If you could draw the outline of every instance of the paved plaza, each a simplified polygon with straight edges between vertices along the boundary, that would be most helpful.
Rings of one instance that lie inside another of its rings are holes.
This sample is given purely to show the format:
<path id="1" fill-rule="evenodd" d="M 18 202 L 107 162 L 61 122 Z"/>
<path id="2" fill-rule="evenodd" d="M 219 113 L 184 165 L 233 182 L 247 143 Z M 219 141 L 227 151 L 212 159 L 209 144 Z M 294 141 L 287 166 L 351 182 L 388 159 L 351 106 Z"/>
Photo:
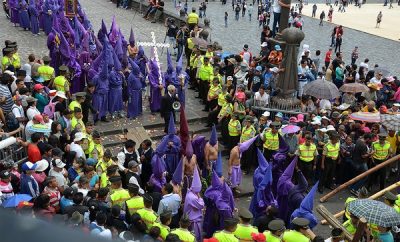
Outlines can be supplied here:
<path id="1" fill-rule="evenodd" d="M 248 44 L 251 51 L 256 54 L 259 50 L 261 29 L 256 20 L 256 8 L 250 22 L 247 16 L 238 21 L 234 21 L 234 13 L 229 2 L 224 6 L 217 2 L 209 2 L 207 10 L 207 16 L 211 21 L 212 32 L 211 37 L 213 41 L 217 41 L 228 51 L 235 53 L 240 52 L 244 44 Z M 116 9 L 116 5 L 106 0 L 79 0 L 88 15 L 96 32 L 100 27 L 103 18 L 109 30 L 112 18 L 115 15 L 118 24 L 127 40 L 130 28 L 133 27 L 135 35 L 137 41 L 151 41 L 150 32 L 154 31 L 158 41 L 163 42 L 166 30 L 162 24 L 154 24 L 144 20 L 140 14 L 131 10 Z M 400 53 L 400 42 L 392 40 L 345 27 L 342 49 L 346 62 L 350 63 L 350 54 L 355 45 L 359 46 L 360 58 L 357 63 L 368 57 L 372 65 L 377 63 L 381 66 L 385 66 L 396 74 L 400 74 L 400 68 L 398 60 Z M 47 38 L 43 34 L 37 37 L 32 35 L 30 31 L 24 31 L 19 28 L 15 28 L 2 14 L 0 20 L 1 29 L 0 34 L 0 43 L 4 43 L 4 40 L 10 39 L 18 42 L 20 55 L 24 62 L 27 58 L 28 54 L 33 53 L 41 58 L 48 53 L 46 42 Z M 308 44 L 313 52 L 319 48 L 324 55 L 330 45 L 330 34 L 334 25 L 326 22 L 322 28 L 318 26 L 319 20 L 305 17 L 304 31 L 306 36 L 302 44 Z M 329 210 L 333 212 L 339 211 L 343 206 L 345 200 L 349 195 L 346 191 L 334 197 L 326 205 Z M 189 102 L 187 114 L 189 119 L 197 115 L 200 116 L 205 115 L 197 110 L 201 110 L 197 100 L 193 98 L 193 93 L 188 96 Z M 152 123 L 160 117 L 150 116 L 147 110 L 146 115 L 136 121 L 143 123 Z M 329 236 L 330 227 L 317 225 L 316 229 L 317 233 L 325 237 Z M 244 180 L 243 187 L 252 189 L 252 178 L 249 174 Z M 228 28 L 224 28 L 223 14 L 226 10 L 229 14 Z M 242 206 L 248 206 L 249 196 L 236 201 Z M 193 6 L 198 7 L 198 2 L 189 2 L 189 9 Z M 160 58 L 165 71 L 165 54 Z M 172 9 L 172 2 L 166 2 L 166 9 Z M 388 31 L 386 25 L 382 24 L 382 31 Z M 311 11 L 309 4 L 304 11 Z M 400 7 L 395 6 L 395 11 L 399 11 Z M 149 48 L 145 52 L 149 55 Z M 315 208 L 319 203 L 315 202 Z M 386 18 L 384 13 L 384 23 Z M 320 195 L 315 195 L 319 199 Z"/>

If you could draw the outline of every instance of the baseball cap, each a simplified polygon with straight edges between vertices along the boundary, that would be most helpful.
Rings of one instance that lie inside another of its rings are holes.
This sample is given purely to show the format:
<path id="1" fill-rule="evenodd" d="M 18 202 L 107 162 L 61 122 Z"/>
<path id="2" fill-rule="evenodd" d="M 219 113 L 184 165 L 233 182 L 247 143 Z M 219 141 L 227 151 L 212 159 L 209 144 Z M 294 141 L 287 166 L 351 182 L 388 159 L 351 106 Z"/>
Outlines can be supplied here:
<path id="1" fill-rule="evenodd" d="M 86 138 L 86 135 L 85 134 L 81 132 L 77 132 L 75 135 L 74 142 L 81 141 L 81 140 Z"/>
<path id="2" fill-rule="evenodd" d="M 36 169 L 37 165 L 32 163 L 33 162 L 28 162 L 30 161 L 26 162 L 21 166 L 23 167 L 21 167 L 23 171 L 34 170 Z"/>
<path id="3" fill-rule="evenodd" d="M 262 71 L 262 67 L 261 66 L 257 66 L 255 69 L 260 72 Z"/>
<path id="4" fill-rule="evenodd" d="M 44 88 L 45 87 L 41 84 L 35 84 L 34 86 L 34 90 L 37 91 Z"/>
<path id="5" fill-rule="evenodd" d="M 245 44 L 243 48 L 243 49 L 247 50 L 249 48 L 248 45 L 249 44 Z"/>
<path id="6" fill-rule="evenodd" d="M 269 111 L 265 111 L 262 115 L 262 116 L 267 117 L 271 116 L 270 115 L 270 112 Z"/>
<path id="7" fill-rule="evenodd" d="M 60 159 L 54 159 L 56 160 L 52 160 L 52 163 L 53 167 L 62 168 L 64 168 L 66 164 Z"/>
<path id="8" fill-rule="evenodd" d="M 35 170 L 39 172 L 43 172 L 44 171 L 48 168 L 49 164 L 47 160 L 43 159 L 41 160 L 40 160 L 35 163 L 37 166 Z"/>
<path id="9" fill-rule="evenodd" d="M 272 71 L 270 72 L 277 73 L 279 72 L 279 68 L 275 67 L 274 67 L 270 69 Z"/>
<path id="10" fill-rule="evenodd" d="M 280 45 L 276 45 L 274 46 L 275 50 L 280 51 L 281 51 L 281 49 Z"/>
<path id="11" fill-rule="evenodd" d="M 321 124 L 320 120 L 316 119 L 310 123 L 313 125 L 321 125 Z"/>
<path id="12" fill-rule="evenodd" d="M 33 118 L 34 120 L 42 124 L 44 124 L 44 120 L 42 115 L 40 114 L 36 114 Z"/>
<path id="13" fill-rule="evenodd" d="M 268 45 L 268 43 L 267 42 L 263 42 L 261 45 L 261 47 L 267 47 Z"/>
<path id="14" fill-rule="evenodd" d="M 280 112 L 279 112 L 274 116 L 276 117 L 283 118 L 283 114 Z"/>
<path id="15" fill-rule="evenodd" d="M 67 99 L 64 92 L 60 91 L 57 91 L 56 96 L 59 97 L 64 98 L 62 99 Z"/>

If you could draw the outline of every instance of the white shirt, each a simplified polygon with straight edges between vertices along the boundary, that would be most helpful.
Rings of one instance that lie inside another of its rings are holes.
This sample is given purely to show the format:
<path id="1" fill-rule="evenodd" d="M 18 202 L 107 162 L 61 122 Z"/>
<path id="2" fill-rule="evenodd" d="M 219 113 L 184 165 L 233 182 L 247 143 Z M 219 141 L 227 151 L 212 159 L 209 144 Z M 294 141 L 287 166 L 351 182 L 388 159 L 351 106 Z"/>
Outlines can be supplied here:
<path id="1" fill-rule="evenodd" d="M 129 184 L 134 184 L 138 186 L 139 188 L 139 194 L 143 195 L 144 193 L 144 191 L 140 186 L 135 176 L 131 176 L 131 178 L 129 180 Z"/>
<path id="2" fill-rule="evenodd" d="M 329 238 L 324 241 L 326 242 L 332 242 L 332 240 L 333 239 Z M 340 242 L 344 242 L 344 240 L 340 240 Z"/>
<path id="3" fill-rule="evenodd" d="M 256 92 L 254 98 L 256 102 L 256 105 L 259 106 L 263 107 L 264 106 L 268 105 L 269 101 L 269 96 L 268 94 L 264 92 L 265 93 L 261 96 L 262 95 L 258 92 Z"/>
<path id="4" fill-rule="evenodd" d="M 273 10 L 273 12 L 278 13 L 282 12 L 281 11 L 281 6 L 279 4 L 279 0 L 274 0 L 274 2 L 272 6 Z"/>
<path id="5" fill-rule="evenodd" d="M 124 146 L 123 151 L 119 152 L 117 155 L 118 162 L 118 166 L 120 171 L 124 171 L 126 168 L 125 166 L 124 168 L 125 158 L 126 157 L 125 153 L 129 153 Z M 138 158 L 138 164 L 140 160 L 139 161 L 140 156 L 137 150 L 135 150 L 135 152 Z M 141 169 L 141 164 L 139 164 L 140 166 Z"/>
<path id="6" fill-rule="evenodd" d="M 70 151 L 75 151 L 76 153 L 76 158 L 82 157 L 82 158 L 86 159 L 86 157 L 84 152 L 81 146 L 82 145 L 77 144 L 74 142 L 73 141 L 70 145 Z"/>
<path id="7" fill-rule="evenodd" d="M 246 51 L 244 51 L 243 54 L 243 60 L 247 61 L 246 62 L 246 63 L 250 63 L 250 59 L 251 55 L 250 52 Z"/>
<path id="8" fill-rule="evenodd" d="M 331 105 L 330 101 L 325 99 L 321 99 L 319 105 L 320 109 L 331 110 L 332 108 L 331 109 Z"/>
<path id="9" fill-rule="evenodd" d="M 367 72 L 369 67 L 367 63 L 363 62 L 361 62 L 360 65 L 360 67 L 364 67 L 366 70 Z"/>
<path id="10" fill-rule="evenodd" d="M 26 140 L 30 140 L 32 134 L 33 133 L 29 132 L 30 128 L 33 124 L 33 121 L 31 120 L 29 121 L 28 121 L 25 127 L 25 132 Z"/>
<path id="11" fill-rule="evenodd" d="M 381 84 L 381 79 L 378 80 L 376 77 L 374 77 L 370 79 L 369 82 L 375 84 L 379 84 L 377 85 Z"/>
<path id="12" fill-rule="evenodd" d="M 12 108 L 12 112 L 16 118 L 25 118 L 25 117 L 24 111 L 22 106 L 23 105 L 19 106 L 15 104 L 14 104 Z"/>
<path id="13" fill-rule="evenodd" d="M 33 118 L 36 114 L 40 114 L 40 111 L 35 107 L 32 106 L 28 108 L 26 114 L 27 112 L 27 118 L 30 120 L 34 119 Z"/>
<path id="14" fill-rule="evenodd" d="M 59 187 L 63 187 L 67 185 L 67 181 L 63 174 L 63 171 L 59 172 L 55 171 L 54 169 L 50 169 L 49 174 L 49 176 L 54 176 L 56 179 Z"/>

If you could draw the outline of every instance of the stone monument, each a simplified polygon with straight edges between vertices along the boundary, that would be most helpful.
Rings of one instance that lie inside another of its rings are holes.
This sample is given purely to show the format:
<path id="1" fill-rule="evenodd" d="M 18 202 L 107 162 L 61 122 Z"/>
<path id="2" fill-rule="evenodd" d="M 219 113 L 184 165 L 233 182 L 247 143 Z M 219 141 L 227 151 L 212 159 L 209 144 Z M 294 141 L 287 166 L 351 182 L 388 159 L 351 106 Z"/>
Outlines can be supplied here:
<path id="1" fill-rule="evenodd" d="M 270 44 L 272 45 L 279 44 L 283 50 L 283 58 L 280 69 L 277 85 L 278 94 L 271 99 L 272 105 L 278 106 L 282 109 L 289 110 L 299 109 L 300 101 L 297 99 L 295 94 L 298 89 L 298 76 L 297 59 L 299 47 L 301 42 L 304 38 L 304 34 L 303 31 L 297 28 L 288 28 L 288 21 L 290 12 L 290 8 L 282 7 L 279 24 L 279 33 L 276 34 L 275 38 L 271 39 Z M 290 6 L 291 0 L 275 0 L 280 1 Z"/>

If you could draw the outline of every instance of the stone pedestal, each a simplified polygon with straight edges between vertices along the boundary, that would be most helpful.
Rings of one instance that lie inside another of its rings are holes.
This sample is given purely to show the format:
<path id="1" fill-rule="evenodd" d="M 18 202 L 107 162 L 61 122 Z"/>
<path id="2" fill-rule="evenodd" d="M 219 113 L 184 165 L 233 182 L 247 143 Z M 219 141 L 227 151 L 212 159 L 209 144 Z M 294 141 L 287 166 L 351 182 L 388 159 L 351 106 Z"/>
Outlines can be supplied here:
<path id="1" fill-rule="evenodd" d="M 285 28 L 275 39 L 270 40 L 276 44 L 279 44 L 284 51 L 283 54 L 283 59 L 280 67 L 281 71 L 279 74 L 278 82 L 276 84 L 278 92 L 277 96 L 273 97 L 271 101 L 274 103 L 280 104 L 280 106 L 287 107 L 287 109 L 292 109 L 299 105 L 300 105 L 300 101 L 296 98 L 295 94 L 298 89 L 298 66 L 297 59 L 299 47 L 301 42 L 304 38 L 304 33 L 300 29 L 296 28 Z"/>

